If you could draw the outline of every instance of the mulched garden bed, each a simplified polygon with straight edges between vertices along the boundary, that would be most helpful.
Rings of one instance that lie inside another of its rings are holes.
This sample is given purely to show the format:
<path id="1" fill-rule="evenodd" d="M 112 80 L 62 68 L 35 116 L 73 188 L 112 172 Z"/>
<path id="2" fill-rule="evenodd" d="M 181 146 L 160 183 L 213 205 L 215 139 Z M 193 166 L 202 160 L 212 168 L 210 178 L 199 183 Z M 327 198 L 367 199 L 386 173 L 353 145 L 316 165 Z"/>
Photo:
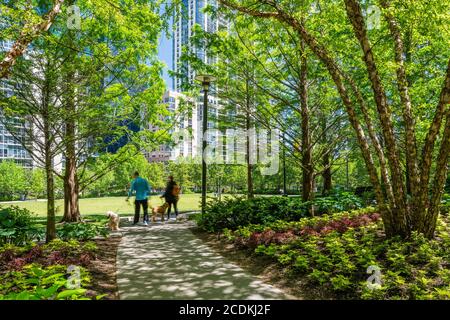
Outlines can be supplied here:
<path id="1" fill-rule="evenodd" d="M 117 283 L 116 264 L 117 249 L 122 237 L 110 237 L 105 239 L 98 239 L 94 241 L 98 247 L 98 251 L 96 255 L 96 259 L 90 261 L 89 265 L 87 267 L 92 277 L 92 285 L 90 289 L 95 292 L 96 295 L 101 294 L 107 294 L 103 299 L 108 300 L 118 300 L 119 298 Z"/>

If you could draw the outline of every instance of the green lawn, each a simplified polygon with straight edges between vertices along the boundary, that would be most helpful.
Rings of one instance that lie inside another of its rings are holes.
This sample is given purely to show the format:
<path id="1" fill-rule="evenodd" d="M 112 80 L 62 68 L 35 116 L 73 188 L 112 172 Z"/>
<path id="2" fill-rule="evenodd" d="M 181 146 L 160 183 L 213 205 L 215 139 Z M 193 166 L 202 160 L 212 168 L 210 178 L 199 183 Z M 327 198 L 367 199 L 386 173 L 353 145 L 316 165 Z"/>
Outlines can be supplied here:
<path id="1" fill-rule="evenodd" d="M 134 211 L 134 198 L 130 198 L 129 202 L 125 202 L 125 197 L 105 197 L 103 198 L 96 198 L 80 199 L 80 210 L 82 215 L 92 215 L 103 214 L 107 211 L 111 210 L 122 215 L 131 215 Z M 31 201 L 17 202 L 8 202 L 0 203 L 0 206 L 4 207 L 13 205 L 28 209 L 39 216 L 46 216 L 46 200 L 29 200 Z M 178 208 L 181 211 L 199 210 L 201 195 L 199 194 L 185 194 L 180 197 Z M 62 216 L 63 210 L 63 200 L 56 200 L 57 212 L 57 216 Z M 154 206 L 162 204 L 163 200 L 159 199 L 159 196 L 152 196 L 150 200 L 150 205 Z"/>

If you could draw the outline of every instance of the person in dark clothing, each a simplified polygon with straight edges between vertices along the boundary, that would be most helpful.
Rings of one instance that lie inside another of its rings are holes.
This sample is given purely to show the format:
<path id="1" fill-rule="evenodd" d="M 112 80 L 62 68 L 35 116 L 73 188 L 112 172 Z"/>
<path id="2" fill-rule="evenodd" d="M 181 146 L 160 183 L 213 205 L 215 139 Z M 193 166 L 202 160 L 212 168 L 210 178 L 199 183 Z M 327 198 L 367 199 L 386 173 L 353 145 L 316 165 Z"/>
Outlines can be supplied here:
<path id="1" fill-rule="evenodd" d="M 174 180 L 173 176 L 169 176 L 169 178 L 164 194 L 160 198 L 164 198 L 169 205 L 168 212 L 168 219 L 170 219 L 170 215 L 171 211 L 173 205 L 176 217 L 178 216 L 177 201 L 178 203 L 179 197 L 179 193 L 180 189 L 176 182 Z"/>

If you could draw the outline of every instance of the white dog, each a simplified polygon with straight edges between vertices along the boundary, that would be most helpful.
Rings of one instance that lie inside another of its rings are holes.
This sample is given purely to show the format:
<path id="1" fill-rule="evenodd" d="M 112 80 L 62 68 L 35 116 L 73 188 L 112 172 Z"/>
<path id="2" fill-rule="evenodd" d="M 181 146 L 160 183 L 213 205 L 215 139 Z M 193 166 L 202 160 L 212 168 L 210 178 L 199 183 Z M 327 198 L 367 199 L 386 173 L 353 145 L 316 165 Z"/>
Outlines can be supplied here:
<path id="1" fill-rule="evenodd" d="M 185 214 L 179 214 L 176 219 L 176 221 L 184 222 L 188 220 L 187 215 Z"/>
<path id="2" fill-rule="evenodd" d="M 109 211 L 105 214 L 108 216 L 109 220 L 108 225 L 112 232 L 113 231 L 119 231 L 119 215 L 111 211 Z"/>

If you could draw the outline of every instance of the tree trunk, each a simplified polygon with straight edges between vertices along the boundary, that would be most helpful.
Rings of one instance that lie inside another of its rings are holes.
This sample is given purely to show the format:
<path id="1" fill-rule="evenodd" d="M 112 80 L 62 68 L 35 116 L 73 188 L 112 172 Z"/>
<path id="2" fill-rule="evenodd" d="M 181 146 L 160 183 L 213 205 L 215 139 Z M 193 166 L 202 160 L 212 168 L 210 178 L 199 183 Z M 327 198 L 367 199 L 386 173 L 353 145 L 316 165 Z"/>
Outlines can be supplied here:
<path id="1" fill-rule="evenodd" d="M 62 221 L 67 222 L 77 222 L 81 220 L 79 209 L 78 197 L 79 195 L 79 188 L 77 172 L 77 160 L 76 145 L 77 141 L 76 134 L 76 95 L 75 82 L 76 72 L 73 67 L 69 64 L 65 77 L 66 83 L 65 110 L 65 135 L 64 139 L 65 151 L 65 164 L 64 187 L 64 215 Z M 72 30 L 68 30 L 68 37 L 69 47 L 74 47 L 73 40 L 75 36 Z M 76 54 L 71 50 L 67 63 L 70 63 L 76 59 Z M 71 6 L 74 1 L 72 0 L 67 3 Z"/>
<path id="2" fill-rule="evenodd" d="M 392 116 L 390 108 L 388 104 L 386 94 L 375 62 L 375 58 L 371 49 L 371 45 L 368 39 L 367 32 L 361 7 L 356 0 L 345 0 L 347 15 L 353 26 L 354 32 L 364 54 L 363 59 L 367 69 L 368 77 L 372 85 L 372 89 L 378 112 L 384 140 L 387 146 L 386 150 L 391 172 L 393 187 L 395 191 L 394 196 L 395 201 L 394 208 L 395 215 L 393 217 L 396 225 L 399 229 L 397 233 L 403 237 L 409 236 L 410 230 L 410 219 L 402 173 L 396 140 L 393 129 Z"/>
<path id="3" fill-rule="evenodd" d="M 247 177 L 247 195 L 248 199 L 254 198 L 253 177 L 253 166 L 250 160 L 251 159 L 250 152 L 252 152 L 255 150 L 250 150 L 250 139 L 249 134 L 251 126 L 250 111 L 251 104 L 250 99 L 250 95 L 249 80 L 247 77 L 246 86 L 246 126 L 247 138 L 246 145 Z"/>
<path id="4" fill-rule="evenodd" d="M 54 21 L 57 15 L 60 13 L 64 0 L 56 0 L 52 8 L 45 16 L 43 21 L 35 25 L 25 25 L 20 35 L 13 45 L 11 49 L 7 52 L 5 56 L 0 63 L 0 79 L 8 77 L 9 70 L 15 63 L 18 57 L 22 56 L 31 42 L 40 35 L 45 32 L 50 28 Z"/>
<path id="5" fill-rule="evenodd" d="M 76 222 L 81 221 L 81 217 L 79 209 L 79 200 L 78 196 L 79 194 L 79 188 L 76 170 L 76 165 L 73 159 L 72 160 L 66 159 L 65 173 L 64 180 L 64 215 L 62 221 L 67 222 Z"/>
<path id="6" fill-rule="evenodd" d="M 323 181 L 323 186 L 322 195 L 327 197 L 330 193 L 332 189 L 332 173 L 330 164 L 329 153 L 327 152 L 323 157 L 323 165 L 325 168 L 323 171 L 322 175 Z"/>
<path id="7" fill-rule="evenodd" d="M 440 209 L 440 206 L 443 193 L 448 172 L 448 164 L 450 156 L 450 107 L 448 107 L 447 112 L 445 127 L 443 135 L 443 140 L 440 149 L 437 161 L 436 169 L 429 208 L 425 217 L 421 219 L 418 227 L 418 231 L 423 233 L 430 238 L 434 235 L 435 230 Z"/>
<path id="8" fill-rule="evenodd" d="M 409 93 L 409 83 L 407 78 L 405 65 L 406 55 L 400 29 L 398 24 L 394 17 L 386 10 L 385 17 L 388 24 L 391 35 L 394 41 L 395 60 L 397 64 L 397 85 L 403 110 L 403 117 L 405 125 L 406 158 L 407 180 L 407 193 L 412 195 L 412 204 L 410 208 L 411 229 L 416 229 L 417 224 L 420 224 L 421 217 L 425 212 L 426 208 L 422 204 L 420 200 L 422 191 L 420 187 L 421 183 L 418 166 L 417 149 L 415 129 L 415 123 L 414 116 L 412 112 L 412 105 Z M 383 8 L 388 10 L 389 6 L 387 1 L 383 0 L 381 4 Z"/>
<path id="9" fill-rule="evenodd" d="M 56 238 L 56 229 L 55 222 L 56 224 L 55 209 L 54 184 L 54 180 L 51 155 L 46 154 L 45 159 L 45 168 L 47 185 L 46 189 L 47 193 L 47 216 L 46 239 L 46 243 Z M 47 149 L 48 143 L 47 136 L 45 140 L 46 150 L 47 154 Z"/>
<path id="10" fill-rule="evenodd" d="M 314 180 L 314 170 L 312 160 L 312 149 L 310 133 L 309 114 L 308 98 L 307 75 L 307 59 L 303 40 L 301 43 L 300 53 L 301 57 L 300 84 L 299 82 L 300 92 L 301 124 L 302 133 L 301 131 L 302 155 L 302 168 L 303 166 L 302 175 L 302 200 L 306 202 L 312 200 L 314 196 L 313 186 Z"/>
<path id="11" fill-rule="evenodd" d="M 44 150 L 45 166 L 46 182 L 47 204 L 47 215 L 46 238 L 47 243 L 51 241 L 56 238 L 56 231 L 55 202 L 54 185 L 53 162 L 53 158 L 51 133 L 50 122 L 49 101 L 49 95 L 50 85 L 47 78 L 45 85 L 45 92 L 43 92 L 43 112 L 42 116 L 44 136 Z"/>
<path id="12" fill-rule="evenodd" d="M 322 175 L 323 182 L 322 195 L 327 197 L 330 193 L 332 189 L 332 174 L 330 156 L 331 150 L 326 150 L 323 155 L 322 158 L 322 164 L 323 168 Z M 321 115 L 320 121 L 322 130 L 323 139 L 323 143 L 325 146 L 328 142 L 327 125 L 327 120 L 325 116 Z"/>

